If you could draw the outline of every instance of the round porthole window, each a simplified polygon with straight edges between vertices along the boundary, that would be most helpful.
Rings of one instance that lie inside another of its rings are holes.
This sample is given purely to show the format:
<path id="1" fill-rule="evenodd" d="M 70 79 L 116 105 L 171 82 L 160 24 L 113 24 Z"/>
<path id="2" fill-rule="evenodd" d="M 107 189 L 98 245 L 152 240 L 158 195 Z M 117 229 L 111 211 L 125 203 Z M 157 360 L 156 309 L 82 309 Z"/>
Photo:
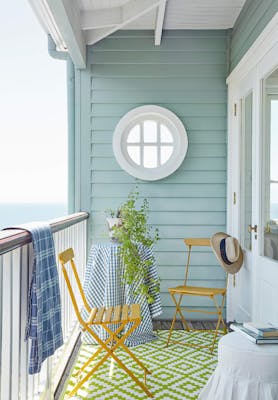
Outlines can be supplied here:
<path id="1" fill-rule="evenodd" d="M 136 108 L 130 111 L 122 117 L 116 127 L 113 138 L 113 148 L 116 159 L 120 166 L 132 176 L 145 180 L 156 180 L 161 179 L 173 173 L 181 164 L 187 152 L 188 144 L 187 134 L 184 125 L 176 115 L 169 110 L 162 107 L 151 105 Z"/>

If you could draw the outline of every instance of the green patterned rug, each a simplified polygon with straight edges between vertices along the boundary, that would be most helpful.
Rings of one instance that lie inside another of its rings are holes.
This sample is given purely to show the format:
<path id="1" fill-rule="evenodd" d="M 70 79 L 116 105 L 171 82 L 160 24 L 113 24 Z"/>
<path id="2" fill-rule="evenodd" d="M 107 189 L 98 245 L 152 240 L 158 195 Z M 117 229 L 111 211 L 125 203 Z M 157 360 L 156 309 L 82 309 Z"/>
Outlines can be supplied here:
<path id="1" fill-rule="evenodd" d="M 165 345 L 168 335 L 168 331 L 158 331 L 159 340 L 135 347 L 131 349 L 138 358 L 152 371 L 152 375 L 148 376 L 147 381 L 149 390 L 153 393 L 155 399 L 166 400 L 193 400 L 197 399 L 199 393 L 216 367 L 217 359 L 217 344 L 212 355 L 209 350 L 175 344 L 170 344 L 167 348 Z M 144 392 L 139 388 L 129 376 L 109 358 L 98 370 L 96 374 L 79 389 L 74 399 L 115 400 L 127 400 L 148 399 Z M 74 376 L 80 367 L 93 353 L 98 346 L 93 345 L 82 345 L 77 359 L 71 374 L 65 386 L 64 394 L 59 399 L 66 399 L 68 394 L 75 384 L 75 380 Z M 207 332 L 190 333 L 180 330 L 173 333 L 175 339 L 180 340 L 184 338 L 192 343 L 203 345 L 207 344 L 211 339 L 211 334 Z M 142 379 L 143 375 L 136 366 L 134 369 L 134 363 L 126 353 L 119 350 L 116 353 L 136 375 Z"/>

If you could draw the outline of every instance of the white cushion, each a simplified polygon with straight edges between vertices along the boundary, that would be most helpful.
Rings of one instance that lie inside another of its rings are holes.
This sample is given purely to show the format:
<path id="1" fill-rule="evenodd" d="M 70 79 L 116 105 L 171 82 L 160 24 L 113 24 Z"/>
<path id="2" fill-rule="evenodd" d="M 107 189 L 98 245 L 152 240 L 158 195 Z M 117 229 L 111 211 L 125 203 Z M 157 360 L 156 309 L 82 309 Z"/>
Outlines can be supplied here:
<path id="1" fill-rule="evenodd" d="M 199 396 L 199 400 L 278 400 L 278 345 L 256 345 L 243 336 L 237 333 L 231 333 L 226 335 L 219 341 L 218 352 L 218 364 L 215 371 L 202 391 Z"/>

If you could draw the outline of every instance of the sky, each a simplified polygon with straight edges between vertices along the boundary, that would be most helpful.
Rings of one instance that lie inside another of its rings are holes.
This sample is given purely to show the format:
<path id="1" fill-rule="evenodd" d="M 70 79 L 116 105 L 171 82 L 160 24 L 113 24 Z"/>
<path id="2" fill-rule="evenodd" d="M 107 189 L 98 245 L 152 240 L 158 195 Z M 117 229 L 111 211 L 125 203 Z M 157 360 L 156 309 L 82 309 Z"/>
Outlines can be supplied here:
<path id="1" fill-rule="evenodd" d="M 0 17 L 0 162 L 0 202 L 67 202 L 67 121 L 66 62 L 53 59 L 48 55 L 47 46 L 47 36 L 40 25 L 27 0 L 2 1 Z"/>

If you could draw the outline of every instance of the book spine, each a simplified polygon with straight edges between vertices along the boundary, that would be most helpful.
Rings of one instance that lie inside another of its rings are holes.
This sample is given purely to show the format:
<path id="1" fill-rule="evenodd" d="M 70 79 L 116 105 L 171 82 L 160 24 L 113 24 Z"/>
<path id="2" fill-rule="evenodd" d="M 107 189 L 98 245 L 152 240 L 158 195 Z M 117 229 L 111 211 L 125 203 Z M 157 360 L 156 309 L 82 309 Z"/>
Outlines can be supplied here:
<path id="1" fill-rule="evenodd" d="M 261 339 L 257 339 L 257 344 L 278 344 L 278 339 L 268 338 L 265 338 Z"/>
<path id="2" fill-rule="evenodd" d="M 264 338 L 274 338 L 278 339 L 278 335 L 277 331 L 271 332 L 272 331 L 268 331 L 258 330 L 258 335 L 263 337 Z"/>

